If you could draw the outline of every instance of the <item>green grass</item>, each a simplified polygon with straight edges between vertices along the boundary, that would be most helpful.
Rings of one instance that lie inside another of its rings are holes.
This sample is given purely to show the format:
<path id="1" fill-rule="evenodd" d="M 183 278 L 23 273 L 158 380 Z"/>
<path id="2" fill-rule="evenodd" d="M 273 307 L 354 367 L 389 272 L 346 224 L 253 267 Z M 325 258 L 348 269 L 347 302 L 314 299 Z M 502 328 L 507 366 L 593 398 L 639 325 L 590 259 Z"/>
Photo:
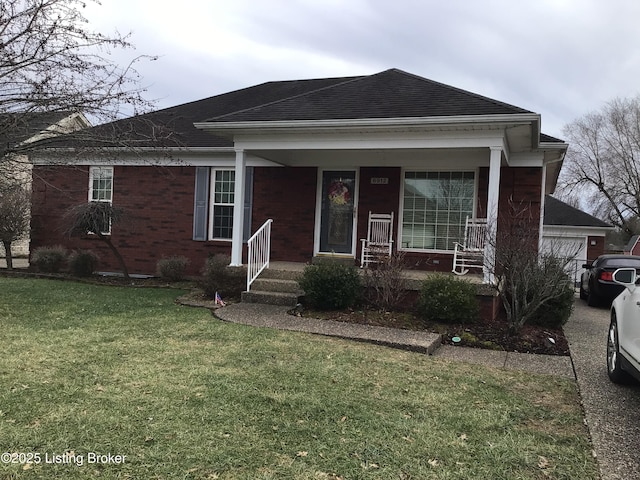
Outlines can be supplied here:
<path id="1" fill-rule="evenodd" d="M 497 370 L 439 360 L 419 354 L 334 339 L 227 324 L 214 319 L 208 311 L 174 305 L 178 291 L 96 286 L 56 281 L 0 278 L 0 452 L 40 453 L 40 464 L 0 464 L 0 478 L 214 479 L 598 479 L 574 383 L 558 378 Z M 89 453 L 126 455 L 123 464 L 88 464 Z M 71 452 L 84 460 L 83 465 L 45 463 L 46 458 Z"/>

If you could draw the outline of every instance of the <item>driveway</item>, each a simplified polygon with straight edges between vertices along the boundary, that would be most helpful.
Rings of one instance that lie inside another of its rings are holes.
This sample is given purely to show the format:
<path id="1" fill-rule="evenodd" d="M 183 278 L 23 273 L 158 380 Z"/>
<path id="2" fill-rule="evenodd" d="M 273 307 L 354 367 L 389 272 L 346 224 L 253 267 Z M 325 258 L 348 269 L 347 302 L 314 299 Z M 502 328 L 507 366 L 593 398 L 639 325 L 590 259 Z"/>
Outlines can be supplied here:
<path id="1" fill-rule="evenodd" d="M 570 344 L 571 354 L 589 428 L 600 467 L 603 480 L 627 480 L 640 479 L 640 385 L 618 386 L 609 381 L 606 371 L 606 341 L 609 322 L 609 309 L 589 308 L 584 301 L 576 299 L 574 311 L 564 330 Z"/>

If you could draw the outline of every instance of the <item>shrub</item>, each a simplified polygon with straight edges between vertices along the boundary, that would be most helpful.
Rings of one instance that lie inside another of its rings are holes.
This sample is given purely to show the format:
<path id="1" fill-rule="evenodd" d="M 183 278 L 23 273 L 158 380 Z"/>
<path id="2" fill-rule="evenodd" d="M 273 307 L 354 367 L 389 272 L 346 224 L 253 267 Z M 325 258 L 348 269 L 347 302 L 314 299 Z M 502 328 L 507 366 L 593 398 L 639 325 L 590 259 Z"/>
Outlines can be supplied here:
<path id="1" fill-rule="evenodd" d="M 530 322 L 532 324 L 544 327 L 553 328 L 560 328 L 567 322 L 573 310 L 575 290 L 571 282 L 567 281 L 566 285 L 562 288 L 558 287 L 558 291 L 555 296 L 551 298 L 539 306 Z"/>
<path id="2" fill-rule="evenodd" d="M 69 269 L 72 274 L 79 277 L 87 277 L 92 275 L 96 270 L 99 260 L 98 255 L 92 251 L 88 250 L 80 250 L 73 252 L 69 255 L 68 262 Z"/>
<path id="3" fill-rule="evenodd" d="M 361 279 L 357 269 L 353 266 L 348 266 L 335 262 L 325 262 L 307 266 L 299 283 L 301 288 L 305 291 L 305 302 L 314 308 L 322 310 L 336 310 L 346 308 L 355 304 L 360 296 L 362 287 Z"/>
<path id="4" fill-rule="evenodd" d="M 500 276 L 500 287 L 499 291 L 510 325 L 511 333 L 517 333 L 524 324 L 535 324 L 547 326 L 560 326 L 567 321 L 571 312 L 573 302 L 574 290 L 570 280 L 565 271 L 566 259 L 557 257 L 552 254 L 546 254 L 539 256 L 536 251 L 526 254 L 521 252 L 520 255 L 510 254 L 510 263 L 505 263 L 509 268 L 504 268 Z"/>
<path id="5" fill-rule="evenodd" d="M 31 257 L 30 263 L 35 266 L 38 271 L 48 273 L 59 273 L 65 263 L 67 252 L 65 248 L 61 246 L 52 246 L 50 247 L 41 247 L 35 250 L 34 251 Z"/>
<path id="6" fill-rule="evenodd" d="M 239 298 L 242 291 L 246 290 L 246 269 L 242 267 L 229 267 L 230 259 L 228 256 L 220 255 L 209 256 L 202 271 L 202 276 L 198 284 L 208 298 L 214 299 L 217 291 L 223 298 L 227 297 Z"/>
<path id="7" fill-rule="evenodd" d="M 189 259 L 183 256 L 174 256 L 158 260 L 156 267 L 157 274 L 163 279 L 172 282 L 180 281 L 184 279 L 186 269 L 189 263 Z"/>
<path id="8" fill-rule="evenodd" d="M 363 280 L 364 284 L 365 299 L 372 305 L 383 310 L 396 310 L 400 308 L 407 295 L 407 283 L 406 279 L 403 275 L 404 265 L 404 254 L 400 253 L 396 253 L 389 257 L 385 256 L 380 258 L 379 263 L 375 264 L 364 270 Z"/>
<path id="9" fill-rule="evenodd" d="M 467 281 L 447 275 L 437 274 L 427 279 L 423 282 L 418 301 L 418 313 L 423 319 L 448 323 L 459 323 L 472 322 L 479 319 L 480 307 L 476 295 L 477 291 L 475 286 Z"/>

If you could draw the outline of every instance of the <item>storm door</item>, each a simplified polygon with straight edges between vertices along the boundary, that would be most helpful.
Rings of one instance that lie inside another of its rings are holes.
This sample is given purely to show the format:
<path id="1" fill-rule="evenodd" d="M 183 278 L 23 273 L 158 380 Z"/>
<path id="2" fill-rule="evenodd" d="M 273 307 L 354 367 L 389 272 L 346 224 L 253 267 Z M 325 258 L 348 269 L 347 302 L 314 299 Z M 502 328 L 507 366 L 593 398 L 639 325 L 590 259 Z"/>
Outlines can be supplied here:
<path id="1" fill-rule="evenodd" d="M 356 171 L 322 171 L 322 178 L 320 209 L 320 234 L 319 249 L 320 253 L 353 254 L 355 219 Z"/>

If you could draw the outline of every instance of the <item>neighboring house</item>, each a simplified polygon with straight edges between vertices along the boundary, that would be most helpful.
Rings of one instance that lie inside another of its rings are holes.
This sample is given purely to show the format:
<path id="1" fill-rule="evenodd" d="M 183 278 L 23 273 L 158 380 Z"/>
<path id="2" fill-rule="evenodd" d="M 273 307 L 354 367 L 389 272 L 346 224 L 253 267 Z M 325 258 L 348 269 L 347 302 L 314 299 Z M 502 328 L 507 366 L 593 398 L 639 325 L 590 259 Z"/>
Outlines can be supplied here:
<path id="1" fill-rule="evenodd" d="M 372 76 L 270 82 L 94 128 L 95 132 L 117 132 L 122 144 L 133 142 L 135 149 L 114 147 L 82 156 L 74 145 L 62 145 L 35 160 L 32 248 L 54 244 L 99 251 L 106 269 L 117 269 L 117 263 L 95 238 L 69 239 L 63 235 L 62 214 L 71 206 L 91 200 L 110 201 L 128 210 L 133 218 L 127 225 L 114 225 L 111 234 L 133 273 L 154 273 L 156 262 L 163 257 L 180 254 L 190 259 L 191 274 L 199 272 L 209 254 L 222 253 L 230 256 L 232 266 L 246 263 L 246 238 L 272 218 L 271 257 L 274 261 L 310 262 L 316 257 L 331 256 L 359 259 L 360 239 L 366 237 L 368 213 L 394 213 L 394 250 L 404 251 L 409 267 L 445 271 L 452 269 L 454 243 L 462 240 L 466 216 L 488 218 L 491 230 L 508 218 L 510 203 L 526 205 L 532 237 L 541 239 L 541 217 L 544 195 L 553 192 L 568 144 L 541 133 L 540 114 L 391 68 Z M 485 281 L 492 282 L 491 272 L 485 270 Z"/>
<path id="2" fill-rule="evenodd" d="M 8 153 L 0 161 L 0 175 L 12 178 L 28 187 L 31 183 L 32 166 L 29 156 L 30 144 L 67 133 L 92 126 L 82 114 L 74 112 L 43 112 L 41 113 L 16 113 L 0 115 L 0 140 L 2 147 L 0 151 Z M 27 255 L 29 251 L 29 238 L 13 243 L 11 250 L 15 256 Z M 0 243 L 0 257 L 5 257 L 5 251 Z"/>
<path id="3" fill-rule="evenodd" d="M 592 261 L 605 252 L 605 235 L 615 227 L 587 213 L 569 205 L 547 194 L 545 198 L 542 246 L 543 251 L 574 258 L 569 262 L 568 269 L 574 279 L 579 279 L 583 269 L 582 265 Z"/>
<path id="4" fill-rule="evenodd" d="M 626 255 L 640 255 L 640 235 L 633 235 L 627 244 L 623 249 L 623 253 Z"/>

